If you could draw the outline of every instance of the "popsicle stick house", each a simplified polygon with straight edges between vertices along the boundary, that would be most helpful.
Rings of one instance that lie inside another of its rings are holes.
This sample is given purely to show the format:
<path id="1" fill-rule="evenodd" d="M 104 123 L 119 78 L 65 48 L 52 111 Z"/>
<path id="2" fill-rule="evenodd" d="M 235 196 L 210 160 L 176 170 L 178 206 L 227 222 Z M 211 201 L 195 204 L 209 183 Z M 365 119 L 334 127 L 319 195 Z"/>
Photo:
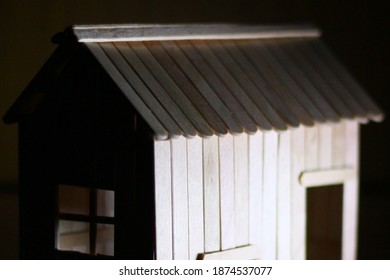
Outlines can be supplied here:
<path id="1" fill-rule="evenodd" d="M 99 25 L 95 26 L 74 26 L 52 38 L 59 46 L 3 119 L 8 123 L 19 122 L 20 132 L 20 228 L 21 258 L 208 259 L 333 259 L 354 259 L 356 255 L 358 209 L 359 123 L 382 120 L 383 113 L 320 41 L 320 31 L 309 26 L 181 25 Z"/>

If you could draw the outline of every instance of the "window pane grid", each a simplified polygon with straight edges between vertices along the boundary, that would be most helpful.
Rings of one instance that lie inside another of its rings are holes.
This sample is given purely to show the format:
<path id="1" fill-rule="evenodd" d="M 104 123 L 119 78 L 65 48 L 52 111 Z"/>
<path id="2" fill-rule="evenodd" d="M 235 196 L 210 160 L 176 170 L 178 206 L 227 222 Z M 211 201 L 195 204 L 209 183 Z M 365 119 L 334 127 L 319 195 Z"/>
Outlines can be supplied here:
<path id="1" fill-rule="evenodd" d="M 58 250 L 68 250 L 91 255 L 101 255 L 114 256 L 114 226 L 115 222 L 114 213 L 114 191 L 96 189 L 65 185 L 59 185 L 58 199 L 59 203 L 58 208 Z M 82 230 L 74 228 L 74 225 L 84 225 Z"/>

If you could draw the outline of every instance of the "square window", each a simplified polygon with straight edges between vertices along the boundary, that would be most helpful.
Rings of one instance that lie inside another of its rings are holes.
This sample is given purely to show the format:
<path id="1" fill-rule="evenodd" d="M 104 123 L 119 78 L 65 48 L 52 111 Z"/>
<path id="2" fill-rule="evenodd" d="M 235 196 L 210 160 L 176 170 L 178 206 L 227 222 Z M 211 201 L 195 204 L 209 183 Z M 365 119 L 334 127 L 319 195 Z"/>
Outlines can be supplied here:
<path id="1" fill-rule="evenodd" d="M 97 190 L 97 216 L 112 217 L 114 217 L 114 191 L 102 190 Z"/>
<path id="2" fill-rule="evenodd" d="M 87 188 L 78 187 L 66 185 L 59 185 L 59 212 L 62 213 L 76 214 L 89 215 L 89 189 Z"/>
<path id="3" fill-rule="evenodd" d="M 60 220 L 58 226 L 58 250 L 66 250 L 75 251 L 83 253 L 90 253 L 90 246 L 89 237 L 90 237 L 89 230 L 89 224 L 85 222 L 71 221 L 64 220 Z"/>
<path id="4" fill-rule="evenodd" d="M 93 255 L 99 255 L 114 256 L 114 191 L 65 185 L 59 185 L 58 194 L 58 216 L 57 239 L 57 250 L 70 251 Z"/>
<path id="5" fill-rule="evenodd" d="M 97 224 L 97 228 L 96 247 L 96 254 L 98 255 L 102 255 L 113 256 L 114 254 L 114 225 L 106 224 Z"/>

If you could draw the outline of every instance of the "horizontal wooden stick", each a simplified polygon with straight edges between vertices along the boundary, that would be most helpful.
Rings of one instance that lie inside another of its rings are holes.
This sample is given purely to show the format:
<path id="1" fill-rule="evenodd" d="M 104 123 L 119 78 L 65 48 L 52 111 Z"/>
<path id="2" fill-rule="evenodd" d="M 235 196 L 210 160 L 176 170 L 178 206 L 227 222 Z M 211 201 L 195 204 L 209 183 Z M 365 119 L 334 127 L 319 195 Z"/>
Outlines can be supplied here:
<path id="1" fill-rule="evenodd" d="M 136 24 L 126 24 L 124 25 L 76 25 L 72 27 L 72 31 L 79 42 L 94 42 L 135 41 L 190 40 L 201 40 L 244 39 L 275 38 L 309 37 L 320 37 L 320 31 L 316 28 L 310 25 L 250 25 L 228 24 L 188 24 L 178 25 L 172 24 L 158 25 Z"/>
<path id="2" fill-rule="evenodd" d="M 344 182 L 355 177 L 357 171 L 353 168 L 339 168 L 337 169 L 321 170 L 309 171 L 305 171 L 301 173 L 299 180 L 301 185 L 305 187 L 319 187 L 327 185 L 339 184 Z"/>

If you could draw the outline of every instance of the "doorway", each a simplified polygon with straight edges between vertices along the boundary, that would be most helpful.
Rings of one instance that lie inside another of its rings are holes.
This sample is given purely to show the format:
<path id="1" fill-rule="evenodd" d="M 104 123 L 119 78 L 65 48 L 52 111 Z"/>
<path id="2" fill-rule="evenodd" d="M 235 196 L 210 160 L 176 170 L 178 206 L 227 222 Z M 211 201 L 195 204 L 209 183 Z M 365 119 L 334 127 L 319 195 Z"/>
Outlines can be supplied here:
<path id="1" fill-rule="evenodd" d="M 342 256 L 342 227 L 343 193 L 343 185 L 339 184 L 340 185 L 319 186 L 307 188 L 307 250 L 306 255 L 308 260 L 340 260 Z"/>

